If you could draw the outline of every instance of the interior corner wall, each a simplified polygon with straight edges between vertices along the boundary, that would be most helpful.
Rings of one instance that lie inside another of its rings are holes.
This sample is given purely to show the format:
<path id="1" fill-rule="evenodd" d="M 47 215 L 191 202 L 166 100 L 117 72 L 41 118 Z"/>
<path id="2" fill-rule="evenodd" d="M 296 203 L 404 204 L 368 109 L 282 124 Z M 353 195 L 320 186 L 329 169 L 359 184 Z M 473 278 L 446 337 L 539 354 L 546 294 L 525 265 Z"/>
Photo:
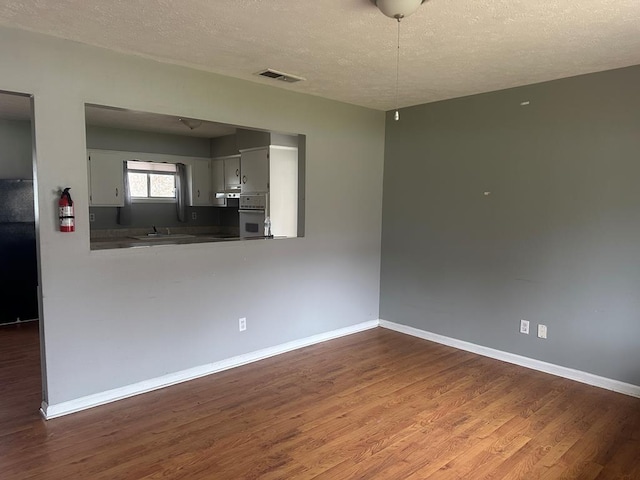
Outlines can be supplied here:
<path id="1" fill-rule="evenodd" d="M 386 121 L 380 315 L 384 319 L 473 343 L 618 380 L 640 386 L 640 134 L 640 66 L 626 68 L 403 109 L 400 122 Z M 536 324 L 548 325 L 548 340 L 536 338 Z M 519 334 L 520 319 L 531 321 L 531 335 Z"/>
<path id="2" fill-rule="evenodd" d="M 34 110 L 42 303 L 48 404 L 52 405 L 139 382 L 378 318 L 384 134 L 384 113 L 289 91 L 121 54 L 24 31 L 0 28 L 0 90 L 34 94 Z M 195 118 L 271 131 L 306 134 L 306 237 L 262 242 L 234 242 L 98 251 L 90 251 L 88 193 L 84 109 L 86 103 Z M 57 232 L 57 190 L 65 186 L 73 187 L 76 218 L 76 233 Z M 247 331 L 238 333 L 238 317 L 247 317 Z"/>

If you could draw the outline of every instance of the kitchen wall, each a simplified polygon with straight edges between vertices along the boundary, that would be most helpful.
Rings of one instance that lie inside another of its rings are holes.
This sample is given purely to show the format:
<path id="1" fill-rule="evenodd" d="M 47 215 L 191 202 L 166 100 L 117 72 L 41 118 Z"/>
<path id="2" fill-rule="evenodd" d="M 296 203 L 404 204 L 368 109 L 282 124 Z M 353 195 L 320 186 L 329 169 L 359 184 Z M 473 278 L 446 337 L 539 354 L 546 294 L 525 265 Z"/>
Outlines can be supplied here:
<path id="1" fill-rule="evenodd" d="M 0 179 L 30 179 L 33 177 L 32 154 L 32 145 L 31 124 L 27 121 L 23 121 L 0 119 Z"/>
<path id="2" fill-rule="evenodd" d="M 222 157 L 235 155 L 239 154 L 238 143 L 236 133 L 231 135 L 227 135 L 211 139 L 211 145 L 210 145 L 212 157 Z"/>
<path id="3" fill-rule="evenodd" d="M 96 149 L 152 153 L 198 157 L 211 158 L 211 139 L 161 133 L 93 126 L 89 125 L 86 129 L 86 141 L 88 149 Z M 133 203 L 132 208 L 132 222 L 127 225 L 119 225 L 117 221 L 118 209 L 114 207 L 90 207 L 90 212 L 94 214 L 95 220 L 91 224 L 91 229 L 149 228 L 153 225 L 160 227 L 197 226 L 233 226 L 233 215 L 221 215 L 220 208 L 212 207 L 187 207 L 187 223 L 178 222 L 175 204 L 147 204 Z M 191 212 L 196 212 L 197 219 L 192 219 Z"/>
<path id="4" fill-rule="evenodd" d="M 380 318 L 450 337 L 627 382 L 640 386 L 640 189 L 637 182 L 640 177 L 640 66 L 622 69 L 403 109 L 400 122 L 394 122 L 388 113 L 386 129 Z M 535 329 L 538 322 L 548 326 L 548 340 L 536 339 Z M 519 334 L 520 319 L 531 320 L 532 335 Z"/>
<path id="5" fill-rule="evenodd" d="M 240 150 L 255 148 L 272 145 L 291 147 L 299 147 L 300 141 L 299 135 L 291 134 L 284 134 L 272 132 L 256 131 L 239 128 L 235 134 L 212 138 L 210 147 L 212 157 L 222 157 L 235 155 L 239 154 Z"/>
<path id="6" fill-rule="evenodd" d="M 86 136 L 87 148 L 92 149 L 114 150 L 132 152 L 141 152 L 174 155 L 180 155 L 196 157 L 211 158 L 211 139 L 162 133 L 150 132 L 94 126 L 88 125 L 86 129 Z"/>
<path id="7" fill-rule="evenodd" d="M 295 93 L 295 85 L 285 90 L 111 52 L 29 32 L 0 27 L 0 90 L 34 93 L 38 181 L 39 234 L 46 376 L 46 400 L 52 405 L 178 371 L 378 318 L 384 129 L 384 113 Z M 213 243 L 137 249 L 89 251 L 88 192 L 84 111 L 85 102 L 202 119 L 273 131 L 306 133 L 305 237 L 274 241 Z M 75 192 L 77 231 L 72 234 L 57 232 L 57 189 L 69 185 Z M 238 317 L 247 317 L 247 332 L 238 333 Z"/>
<path id="8" fill-rule="evenodd" d="M 234 221 L 237 225 L 233 225 L 232 215 L 222 215 L 221 211 L 228 207 L 186 207 L 187 222 L 178 221 L 176 203 L 133 203 L 132 207 L 131 222 L 122 226 L 118 222 L 118 207 L 91 207 L 90 212 L 94 214 L 95 219 L 91 224 L 91 228 L 96 230 L 113 229 L 148 228 L 150 233 L 154 225 L 162 229 L 166 227 L 237 226 L 238 220 Z M 238 208 L 229 207 L 229 210 L 235 211 L 235 216 L 237 217 Z M 196 219 L 192 218 L 192 212 L 196 212 Z"/>

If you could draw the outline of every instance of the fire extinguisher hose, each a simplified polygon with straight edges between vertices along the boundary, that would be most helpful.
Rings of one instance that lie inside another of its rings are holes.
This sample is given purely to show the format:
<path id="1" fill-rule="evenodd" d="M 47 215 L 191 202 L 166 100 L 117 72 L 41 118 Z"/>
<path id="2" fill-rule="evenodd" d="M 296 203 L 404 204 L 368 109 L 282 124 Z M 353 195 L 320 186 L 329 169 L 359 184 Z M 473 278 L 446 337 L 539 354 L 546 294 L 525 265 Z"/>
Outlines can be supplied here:
<path id="1" fill-rule="evenodd" d="M 68 202 L 68 206 L 73 206 L 73 201 L 69 193 L 70 187 L 66 187 L 63 191 L 61 197 L 66 197 Z"/>

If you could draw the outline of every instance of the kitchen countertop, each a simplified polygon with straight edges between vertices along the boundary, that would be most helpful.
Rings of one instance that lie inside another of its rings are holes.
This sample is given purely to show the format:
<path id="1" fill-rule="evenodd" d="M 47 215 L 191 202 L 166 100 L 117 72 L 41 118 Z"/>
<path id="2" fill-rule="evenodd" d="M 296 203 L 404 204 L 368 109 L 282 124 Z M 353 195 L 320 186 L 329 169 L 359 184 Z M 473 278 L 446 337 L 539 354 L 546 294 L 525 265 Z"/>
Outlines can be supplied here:
<path id="1" fill-rule="evenodd" d="M 270 239 L 265 237 L 256 237 L 242 238 L 234 236 L 203 234 L 185 238 L 184 236 L 177 238 L 171 238 L 171 236 L 163 236 L 146 240 L 137 239 L 130 237 L 116 237 L 92 239 L 90 245 L 91 250 L 98 250 L 126 248 L 149 247 L 159 245 L 178 245 L 202 243 L 228 242 L 232 241 L 261 240 Z"/>

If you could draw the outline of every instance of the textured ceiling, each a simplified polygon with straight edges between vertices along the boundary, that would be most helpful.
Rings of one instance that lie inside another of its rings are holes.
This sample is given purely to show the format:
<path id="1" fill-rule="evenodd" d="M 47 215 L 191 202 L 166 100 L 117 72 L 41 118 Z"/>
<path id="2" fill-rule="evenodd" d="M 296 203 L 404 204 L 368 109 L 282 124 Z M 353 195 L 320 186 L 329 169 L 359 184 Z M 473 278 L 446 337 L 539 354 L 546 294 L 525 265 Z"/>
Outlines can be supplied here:
<path id="1" fill-rule="evenodd" d="M 394 103 L 396 23 L 376 10 L 370 0 L 57 0 L 1 0 L 0 5 L 0 24 L 39 32 L 171 63 L 185 65 L 230 76 L 382 110 L 393 109 Z M 415 14 L 402 21 L 400 107 L 631 65 L 640 64 L 640 0 L 428 0 Z M 291 84 L 255 77 L 254 73 L 267 67 L 305 77 L 307 81 Z"/>

